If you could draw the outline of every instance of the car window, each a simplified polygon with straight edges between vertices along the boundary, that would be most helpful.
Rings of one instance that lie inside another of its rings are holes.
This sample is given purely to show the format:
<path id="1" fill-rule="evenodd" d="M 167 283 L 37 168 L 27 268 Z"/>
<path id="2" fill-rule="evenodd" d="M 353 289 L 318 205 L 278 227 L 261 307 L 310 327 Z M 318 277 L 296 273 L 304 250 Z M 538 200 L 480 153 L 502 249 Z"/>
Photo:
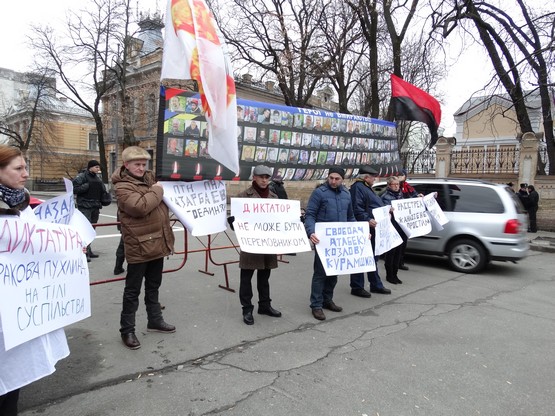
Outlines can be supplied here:
<path id="1" fill-rule="evenodd" d="M 448 184 L 449 193 L 448 198 L 452 207 L 451 211 L 458 212 L 493 213 L 504 213 L 504 207 L 500 198 L 495 189 L 489 187 L 459 184 L 461 185 Z"/>
<path id="2" fill-rule="evenodd" d="M 517 194 L 509 188 L 507 187 L 506 189 L 510 196 L 511 196 L 511 200 L 513 201 L 515 208 L 518 213 L 522 214 L 526 213 L 521 201 Z"/>
<path id="3" fill-rule="evenodd" d="M 418 194 L 426 195 L 433 192 L 437 192 L 437 196 L 436 200 L 443 211 L 450 211 L 448 201 L 445 194 L 445 185 L 437 183 L 429 184 L 421 183 L 419 184 L 411 184 L 415 189 Z"/>

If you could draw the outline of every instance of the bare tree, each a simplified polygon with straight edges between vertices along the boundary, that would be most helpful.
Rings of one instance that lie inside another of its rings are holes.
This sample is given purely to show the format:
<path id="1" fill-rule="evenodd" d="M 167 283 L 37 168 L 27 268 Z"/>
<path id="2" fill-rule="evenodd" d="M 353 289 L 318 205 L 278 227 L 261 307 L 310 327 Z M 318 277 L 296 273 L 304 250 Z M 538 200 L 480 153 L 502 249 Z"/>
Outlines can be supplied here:
<path id="1" fill-rule="evenodd" d="M 218 0 L 211 0 L 210 4 L 226 42 L 231 46 L 234 61 L 260 73 L 261 79 L 269 75 L 275 78 L 287 105 L 305 107 L 316 88 L 328 74 L 329 57 L 322 54 L 321 42 L 323 41 L 322 32 L 323 17 L 327 8 L 327 0 L 233 0 L 225 2 L 221 7 L 217 4 Z"/>
<path id="2" fill-rule="evenodd" d="M 531 10 L 524 0 L 517 0 L 512 4 L 504 2 L 502 8 L 490 2 L 477 2 L 473 0 L 465 0 L 464 2 L 444 1 L 434 12 L 434 27 L 443 37 L 447 37 L 457 29 L 477 34 L 492 63 L 497 79 L 512 101 L 521 133 L 534 132 L 526 104 L 526 96 L 536 90 L 540 96 L 545 139 L 549 161 L 549 174 L 555 174 L 555 148 L 552 113 L 552 104 L 548 88 L 553 85 L 549 75 L 553 68 L 553 61 L 548 58 L 553 52 L 553 34 L 555 30 L 555 12 L 541 12 Z M 527 91 L 523 84 L 527 78 L 533 85 L 532 89 Z M 471 29 L 466 24 L 467 22 L 471 23 Z M 475 32 L 470 32 L 473 26 Z"/>
<path id="3" fill-rule="evenodd" d="M 54 30 L 47 26 L 35 26 L 30 41 L 31 45 L 37 53 L 37 64 L 45 68 L 53 68 L 62 85 L 58 87 L 56 92 L 93 116 L 98 136 L 99 156 L 102 169 L 103 182 L 108 181 L 101 102 L 103 96 L 118 83 L 115 78 L 108 76 L 112 63 L 118 60 L 114 51 L 126 12 L 127 2 L 120 0 L 91 0 L 89 9 L 68 13 L 63 43 L 59 41 Z"/>
<path id="4" fill-rule="evenodd" d="M 0 119 L 0 134 L 7 136 L 12 144 L 16 146 L 25 154 L 29 149 L 38 152 L 44 156 L 51 154 L 53 142 L 57 139 L 53 126 L 54 116 L 52 111 L 55 100 L 54 94 L 55 82 L 52 72 L 45 68 L 41 72 L 29 72 L 25 74 L 24 78 L 28 88 L 17 100 Z M 16 128 L 16 123 L 24 128 Z"/>

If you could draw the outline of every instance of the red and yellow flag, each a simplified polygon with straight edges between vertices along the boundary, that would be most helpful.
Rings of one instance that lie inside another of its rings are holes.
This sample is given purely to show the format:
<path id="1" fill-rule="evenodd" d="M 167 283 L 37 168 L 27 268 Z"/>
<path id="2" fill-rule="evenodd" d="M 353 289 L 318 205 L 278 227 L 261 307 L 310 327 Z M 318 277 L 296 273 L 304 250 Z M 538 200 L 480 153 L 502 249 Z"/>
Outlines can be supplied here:
<path id="1" fill-rule="evenodd" d="M 235 84 L 218 35 L 215 20 L 204 0 L 169 0 L 166 15 L 166 28 L 161 78 L 180 79 L 194 79 L 198 83 L 202 106 L 208 123 L 209 135 L 208 152 L 210 156 L 235 173 L 239 174 L 239 163 L 237 137 L 237 117 Z"/>

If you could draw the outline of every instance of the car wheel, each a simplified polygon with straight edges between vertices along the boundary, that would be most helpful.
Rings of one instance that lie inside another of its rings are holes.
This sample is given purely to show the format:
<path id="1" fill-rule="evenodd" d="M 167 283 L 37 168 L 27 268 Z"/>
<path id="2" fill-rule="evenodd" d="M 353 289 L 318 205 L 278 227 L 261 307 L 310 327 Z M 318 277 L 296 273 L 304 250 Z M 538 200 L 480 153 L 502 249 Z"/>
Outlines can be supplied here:
<path id="1" fill-rule="evenodd" d="M 460 239 L 453 242 L 450 246 L 448 252 L 448 259 L 451 267 L 456 271 L 466 273 L 478 273 L 485 268 L 487 261 L 487 256 L 485 248 L 478 242 L 470 239 Z"/>

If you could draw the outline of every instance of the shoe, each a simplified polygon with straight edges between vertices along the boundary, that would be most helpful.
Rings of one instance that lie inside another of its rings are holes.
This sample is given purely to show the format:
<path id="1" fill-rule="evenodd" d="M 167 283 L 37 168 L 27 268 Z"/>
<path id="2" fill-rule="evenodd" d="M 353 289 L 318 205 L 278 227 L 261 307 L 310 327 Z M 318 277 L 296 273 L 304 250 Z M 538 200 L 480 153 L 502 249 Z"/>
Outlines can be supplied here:
<path id="1" fill-rule="evenodd" d="M 391 294 L 391 290 L 384 287 L 380 288 L 374 289 L 369 290 L 373 293 L 384 294 Z"/>
<path id="2" fill-rule="evenodd" d="M 405 271 L 409 270 L 409 267 L 404 264 L 400 265 L 399 268 L 401 270 L 405 270 Z"/>
<path id="3" fill-rule="evenodd" d="M 396 284 L 398 283 L 397 280 L 399 279 L 390 278 L 386 278 L 386 281 L 392 284 Z"/>
<path id="4" fill-rule="evenodd" d="M 252 325 L 254 324 L 254 320 L 252 312 L 253 311 L 243 312 L 243 322 L 248 325 Z"/>
<path id="5" fill-rule="evenodd" d="M 401 284 L 403 283 L 396 275 L 394 279 L 395 280 L 397 284 Z"/>
<path id="6" fill-rule="evenodd" d="M 370 298 L 371 296 L 371 294 L 369 292 L 362 288 L 354 288 L 356 289 L 351 289 L 351 294 L 355 296 L 366 298 Z"/>
<path id="7" fill-rule="evenodd" d="M 132 350 L 140 349 L 141 345 L 135 334 L 136 333 L 127 333 L 125 334 L 121 334 L 121 337 L 123 342 L 126 347 Z"/>
<path id="8" fill-rule="evenodd" d="M 312 309 L 312 313 L 314 318 L 318 320 L 325 320 L 326 318 L 326 317 L 322 309 L 318 308 L 319 309 Z"/>
<path id="9" fill-rule="evenodd" d="M 282 316 L 281 312 L 275 309 L 270 306 L 262 308 L 259 307 L 258 310 L 258 314 L 267 315 L 273 317 L 280 317 Z"/>
<path id="10" fill-rule="evenodd" d="M 125 269 L 121 267 L 119 267 L 114 268 L 114 272 L 113 270 L 114 275 L 119 275 L 124 273 L 125 271 Z"/>
<path id="11" fill-rule="evenodd" d="M 327 309 L 331 311 L 337 312 L 341 312 L 343 309 L 343 308 L 337 305 L 332 301 L 331 301 L 327 303 L 324 303 L 323 308 Z"/>
<path id="12" fill-rule="evenodd" d="M 176 327 L 165 322 L 165 321 L 161 321 L 157 323 L 148 323 L 147 326 L 147 332 L 151 332 L 174 333 L 176 331 Z"/>

